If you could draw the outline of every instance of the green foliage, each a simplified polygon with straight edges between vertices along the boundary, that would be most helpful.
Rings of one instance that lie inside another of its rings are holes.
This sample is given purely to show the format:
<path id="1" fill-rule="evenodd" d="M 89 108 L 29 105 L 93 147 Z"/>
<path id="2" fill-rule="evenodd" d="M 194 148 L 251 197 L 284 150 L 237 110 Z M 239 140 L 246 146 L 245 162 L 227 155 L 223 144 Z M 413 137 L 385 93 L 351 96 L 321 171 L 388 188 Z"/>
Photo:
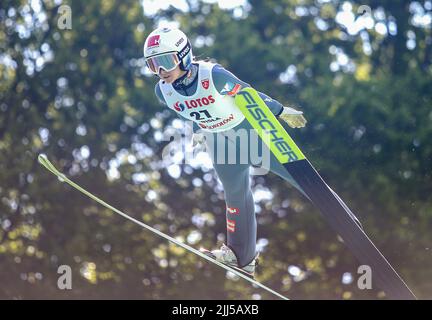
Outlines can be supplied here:
<path id="1" fill-rule="evenodd" d="M 225 225 L 223 193 L 218 186 L 215 172 L 181 164 L 181 175 L 176 180 L 169 174 L 161 160 L 165 141 L 158 138 L 176 116 L 158 103 L 153 93 L 155 80 L 144 71 L 142 48 L 146 35 L 162 20 L 176 21 L 195 43 L 194 53 L 200 57 L 212 57 L 243 80 L 283 103 L 300 106 L 308 120 L 307 128 L 290 132 L 326 180 L 356 212 L 373 240 L 421 299 L 432 295 L 430 250 L 432 217 L 431 193 L 432 127 L 431 27 L 417 24 L 409 1 L 351 1 L 353 14 L 361 4 L 371 6 L 375 25 L 380 22 L 387 27 L 386 35 L 373 28 L 351 33 L 336 18 L 346 7 L 339 1 L 250 1 L 246 6 L 224 10 L 216 4 L 190 2 L 186 12 L 171 7 L 148 16 L 139 1 L 68 1 L 72 14 L 72 30 L 62 30 L 57 26 L 59 2 L 4 0 L 0 11 L 0 260 L 0 298 L 15 298 L 250 299 L 254 293 L 265 299 L 275 298 L 241 281 L 227 280 L 223 271 L 133 225 L 58 182 L 37 164 L 37 154 L 44 152 L 73 180 L 116 207 L 171 235 L 180 237 L 194 246 L 212 247 L 224 239 Z M 254 179 L 254 190 L 269 188 L 273 199 L 260 202 L 258 238 L 267 240 L 258 279 L 280 292 L 297 299 L 350 299 L 383 297 L 379 290 L 361 291 L 355 287 L 357 263 L 311 205 L 292 188 L 274 175 Z M 69 264 L 73 271 L 73 291 L 57 290 L 57 266 Z M 345 271 L 354 275 L 354 282 L 344 285 L 341 280 Z M 302 271 L 296 276 L 287 271 L 295 265 Z M 418 2 L 428 16 L 432 13 L 423 2 Z M 391 31 L 392 23 L 397 25 L 397 32 Z M 202 235 L 195 241 L 191 235 Z"/>

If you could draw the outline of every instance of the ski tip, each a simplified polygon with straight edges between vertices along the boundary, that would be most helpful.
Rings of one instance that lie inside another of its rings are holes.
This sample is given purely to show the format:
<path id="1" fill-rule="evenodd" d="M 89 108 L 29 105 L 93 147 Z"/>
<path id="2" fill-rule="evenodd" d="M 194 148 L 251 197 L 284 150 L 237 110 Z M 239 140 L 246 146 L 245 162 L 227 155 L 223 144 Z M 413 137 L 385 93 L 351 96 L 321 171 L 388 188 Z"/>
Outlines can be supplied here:
<path id="1" fill-rule="evenodd" d="M 53 166 L 49 160 L 48 159 L 47 155 L 45 154 L 39 154 L 38 157 L 38 162 L 42 165 L 48 169 L 49 169 Z"/>
<path id="2" fill-rule="evenodd" d="M 40 162 L 41 164 L 45 162 L 46 161 L 48 161 L 48 159 L 46 155 L 47 154 L 39 154 L 38 157 L 39 164 Z"/>
<path id="3" fill-rule="evenodd" d="M 60 177 L 61 176 L 63 176 L 54 166 L 48 159 L 48 157 L 44 154 L 39 154 L 38 157 L 38 162 L 48 170 L 54 174 Z"/>

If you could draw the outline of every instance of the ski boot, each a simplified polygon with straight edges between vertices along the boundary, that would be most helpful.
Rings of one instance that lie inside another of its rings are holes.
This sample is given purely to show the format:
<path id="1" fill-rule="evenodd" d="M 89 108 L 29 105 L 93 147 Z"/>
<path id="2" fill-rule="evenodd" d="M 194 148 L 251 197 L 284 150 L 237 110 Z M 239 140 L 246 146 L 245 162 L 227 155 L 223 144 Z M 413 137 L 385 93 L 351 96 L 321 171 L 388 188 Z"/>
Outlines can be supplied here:
<path id="1" fill-rule="evenodd" d="M 245 266 L 241 267 L 238 266 L 237 258 L 234 253 L 227 245 L 223 244 L 220 249 L 210 251 L 206 249 L 201 248 L 200 251 L 212 258 L 240 272 L 254 279 L 255 270 L 258 263 L 258 253 L 255 257 L 250 263 Z"/>

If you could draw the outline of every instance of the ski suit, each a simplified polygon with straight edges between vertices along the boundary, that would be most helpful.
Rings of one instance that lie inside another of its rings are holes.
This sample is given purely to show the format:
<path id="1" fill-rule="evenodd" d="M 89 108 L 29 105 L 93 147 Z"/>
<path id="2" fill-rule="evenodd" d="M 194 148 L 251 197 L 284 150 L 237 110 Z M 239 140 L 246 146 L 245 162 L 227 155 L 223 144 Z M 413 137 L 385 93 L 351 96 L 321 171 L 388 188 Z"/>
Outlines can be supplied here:
<path id="1" fill-rule="evenodd" d="M 186 75 L 175 81 L 172 85 L 160 80 L 155 87 L 155 93 L 159 100 L 173 110 L 182 118 L 194 121 L 194 133 L 200 128 L 215 143 L 207 144 L 207 149 L 212 160 L 215 171 L 223 186 L 225 195 L 226 209 L 227 244 L 233 251 L 240 267 L 247 265 L 256 257 L 257 226 L 254 201 L 250 181 L 251 165 L 263 168 L 276 174 L 296 188 L 308 198 L 288 172 L 278 161 L 263 142 L 256 138 L 256 133 L 252 127 L 234 103 L 234 96 L 242 88 L 251 86 L 239 79 L 220 65 L 207 62 L 200 61 L 193 64 L 192 80 L 186 85 L 182 82 Z M 260 92 L 258 93 L 276 117 L 281 114 L 283 107 L 279 102 Z M 259 155 L 268 154 L 268 161 L 257 161 L 265 158 L 253 157 L 247 151 L 257 147 Z M 245 133 L 246 141 L 236 136 L 240 132 Z M 343 206 L 347 208 L 340 198 L 333 192 Z"/>

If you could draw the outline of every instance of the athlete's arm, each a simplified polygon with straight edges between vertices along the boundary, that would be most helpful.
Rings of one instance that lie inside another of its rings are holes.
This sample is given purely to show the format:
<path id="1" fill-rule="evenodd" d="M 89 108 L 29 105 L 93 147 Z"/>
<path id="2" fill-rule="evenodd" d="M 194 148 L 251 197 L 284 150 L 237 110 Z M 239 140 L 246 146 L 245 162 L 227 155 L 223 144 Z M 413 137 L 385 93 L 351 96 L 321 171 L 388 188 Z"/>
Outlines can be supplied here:
<path id="1" fill-rule="evenodd" d="M 286 122 L 290 127 L 295 128 L 304 127 L 307 121 L 303 116 L 301 112 L 289 107 L 285 107 L 278 101 L 261 92 L 257 91 L 259 95 L 263 100 L 275 116 Z M 215 65 L 212 71 L 213 80 L 216 88 L 221 94 L 225 94 L 233 96 L 241 89 L 247 87 L 251 87 L 249 84 L 239 79 L 233 74 L 219 65 Z"/>
<path id="2" fill-rule="evenodd" d="M 239 79 L 233 74 L 229 71 L 222 67 L 222 66 L 218 64 L 213 67 L 212 73 L 213 79 L 215 86 L 219 93 L 234 96 L 241 88 L 251 87 L 249 84 Z M 260 96 L 265 102 L 274 115 L 277 117 L 281 114 L 284 108 L 282 104 L 263 93 L 257 91 Z"/>

